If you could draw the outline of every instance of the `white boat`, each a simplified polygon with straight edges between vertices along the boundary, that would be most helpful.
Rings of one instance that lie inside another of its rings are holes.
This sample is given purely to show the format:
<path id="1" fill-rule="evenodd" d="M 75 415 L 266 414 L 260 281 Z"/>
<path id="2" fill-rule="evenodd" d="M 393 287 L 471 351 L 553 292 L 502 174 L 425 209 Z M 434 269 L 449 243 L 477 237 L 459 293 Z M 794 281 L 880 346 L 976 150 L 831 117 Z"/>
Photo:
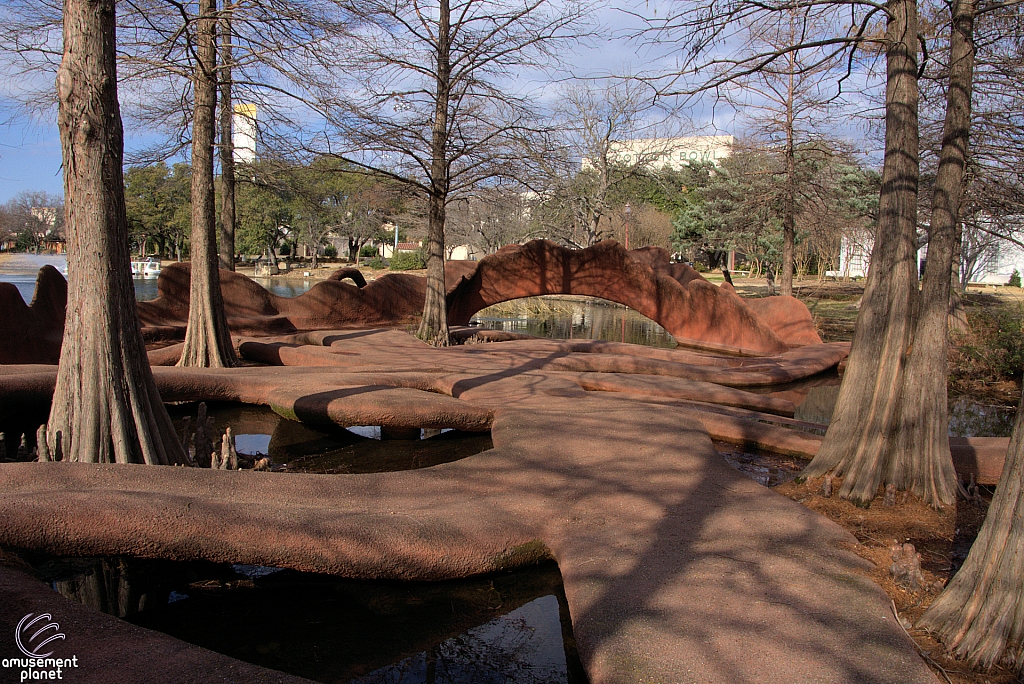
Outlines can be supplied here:
<path id="1" fill-rule="evenodd" d="M 132 276 L 138 278 L 155 278 L 159 276 L 161 271 L 161 264 L 159 260 L 152 258 L 148 258 L 147 260 L 131 261 Z"/>

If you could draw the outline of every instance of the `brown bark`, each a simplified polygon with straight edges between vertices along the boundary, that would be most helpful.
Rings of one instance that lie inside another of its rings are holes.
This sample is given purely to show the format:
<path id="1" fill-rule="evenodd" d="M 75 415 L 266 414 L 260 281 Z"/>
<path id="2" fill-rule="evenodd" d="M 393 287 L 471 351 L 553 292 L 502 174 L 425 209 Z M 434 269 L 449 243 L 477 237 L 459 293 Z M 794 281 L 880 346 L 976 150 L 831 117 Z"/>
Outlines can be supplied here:
<path id="1" fill-rule="evenodd" d="M 221 30 L 220 110 L 221 205 L 219 238 L 220 269 L 235 271 L 235 171 L 233 141 L 232 59 L 232 43 L 231 14 L 234 5 L 227 0 L 223 6 L 224 14 L 220 22 Z"/>
<path id="2" fill-rule="evenodd" d="M 935 489 L 924 484 L 931 475 L 906 466 L 905 456 L 896 447 L 900 432 L 909 428 L 900 422 L 900 397 L 913 329 L 918 288 L 916 253 L 917 197 L 919 175 L 918 154 L 917 17 L 914 0 L 888 0 L 887 45 L 886 140 L 876 239 L 845 378 L 839 392 L 833 418 L 817 456 L 805 470 L 805 476 L 816 477 L 831 471 L 844 477 L 839 495 L 864 504 L 875 498 L 880 484 L 892 481 L 901 489 L 910 489 L 924 496 Z"/>
<path id="3" fill-rule="evenodd" d="M 948 443 L 947 373 L 935 371 L 947 368 L 949 308 L 954 255 L 959 233 L 959 216 L 968 154 L 974 62 L 973 33 L 974 0 L 959 0 L 951 31 L 951 61 L 942 144 L 933 195 L 928 254 L 920 298 L 920 307 L 905 377 L 901 410 L 898 451 L 905 454 L 897 466 L 909 472 L 886 475 L 886 481 L 913 483 L 916 495 L 923 487 L 925 501 L 944 505 L 952 503 L 958 487 Z"/>
<path id="4" fill-rule="evenodd" d="M 975 666 L 988 667 L 1006 661 L 1020 671 L 1024 658 L 1024 621 L 1019 619 L 1024 603 L 1020 582 L 1024 572 L 1024 518 L 1024 405 L 1023 401 L 1019 407 L 1010 444 L 1000 480 L 984 523 L 963 565 L 942 593 L 919 620 L 917 626 L 934 634 L 958 657 L 967 660 Z"/>
<path id="5" fill-rule="evenodd" d="M 1019 619 L 1024 603 L 1020 580 L 1024 572 L 1024 554 L 1019 553 L 1024 541 L 1024 499 L 1021 495 L 1024 482 L 1024 400 L 1021 401 L 1001 478 L 984 523 L 964 564 L 944 591 L 921 618 L 918 626 L 934 633 L 953 653 L 977 666 L 988 667 L 1004 661 L 1020 670 L 1024 659 L 1024 623 Z M 973 24 L 978 0 L 961 0 L 957 3 L 951 36 L 951 70 L 945 135 L 951 134 L 951 121 L 964 128 L 962 149 L 966 155 L 967 127 L 970 120 L 971 79 L 974 61 Z M 956 120 L 951 114 L 955 102 L 959 103 Z"/>
<path id="6" fill-rule="evenodd" d="M 963 302 L 963 294 L 960 279 L 960 270 L 962 254 L 963 225 L 961 221 L 957 221 L 953 249 L 953 255 L 950 275 L 951 279 L 950 288 L 949 313 L 949 331 L 964 334 L 969 331 L 969 324 Z"/>
<path id="7" fill-rule="evenodd" d="M 165 464 L 182 464 L 186 459 L 153 380 L 141 334 L 131 276 L 123 177 L 123 132 L 117 97 L 115 57 L 115 12 L 113 0 L 66 0 L 64 4 L 64 55 L 57 75 L 58 119 L 63 157 L 69 284 L 65 331 L 46 440 L 53 459 L 70 461 Z"/>
<path id="8" fill-rule="evenodd" d="M 785 154 L 786 172 L 786 188 L 784 200 L 783 223 L 783 244 L 781 274 L 781 295 L 792 297 L 794 251 L 795 243 L 796 165 L 794 131 L 795 120 L 794 107 L 794 89 L 795 55 L 791 53 L 787 95 L 786 132 L 787 137 Z"/>
<path id="9" fill-rule="evenodd" d="M 213 159 L 217 87 L 216 72 L 216 0 L 201 0 L 199 7 L 200 15 L 197 21 L 197 56 L 194 74 L 194 102 L 191 193 L 192 198 L 191 233 L 191 277 L 189 318 L 179 366 L 224 367 L 237 365 L 237 358 L 231 343 L 220 287 L 216 228 Z"/>
<path id="10" fill-rule="evenodd" d="M 450 9 L 448 0 L 440 0 L 437 42 L 437 65 L 434 122 L 432 129 L 430 183 L 427 247 L 427 286 L 423 313 L 417 335 L 420 339 L 436 346 L 448 346 L 450 342 L 447 320 L 446 289 L 444 267 L 444 239 L 445 207 L 448 191 L 447 153 L 448 135 L 448 111 L 451 92 L 450 35 Z"/>

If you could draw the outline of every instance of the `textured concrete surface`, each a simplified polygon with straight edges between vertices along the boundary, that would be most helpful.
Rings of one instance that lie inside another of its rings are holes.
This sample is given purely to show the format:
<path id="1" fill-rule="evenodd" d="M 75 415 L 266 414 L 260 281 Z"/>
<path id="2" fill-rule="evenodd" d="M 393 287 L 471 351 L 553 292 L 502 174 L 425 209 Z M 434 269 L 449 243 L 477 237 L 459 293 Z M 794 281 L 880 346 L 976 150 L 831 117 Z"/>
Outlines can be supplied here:
<path id="1" fill-rule="evenodd" d="M 312 361 L 312 366 L 262 367 L 207 371 L 157 367 L 154 373 L 165 399 L 219 398 L 270 404 L 283 414 L 342 424 L 422 425 L 429 418 L 492 431 L 493 449 L 462 460 L 416 471 L 359 475 L 310 475 L 60 463 L 0 463 L 0 544 L 70 555 L 115 554 L 270 565 L 365 578 L 428 579 L 460 577 L 554 557 L 561 570 L 581 657 L 592 682 L 936 682 L 891 614 L 884 594 L 863 574 L 867 563 L 849 550 L 853 537 L 826 519 L 762 487 L 727 465 L 711 444 L 709 433 L 732 430 L 739 441 L 785 432 L 797 441 L 814 436 L 784 427 L 800 422 L 764 410 L 787 413 L 787 402 L 685 375 L 701 367 L 744 387 L 743 374 L 769 379 L 798 376 L 843 356 L 827 344 L 765 358 L 736 358 L 617 345 L 522 340 L 438 350 L 394 331 L 335 331 L 241 345 L 266 360 Z M 70 604 L 15 570 L 4 570 L 0 595 L 0 633 L 33 609 L 61 614 L 69 642 L 101 663 L 76 681 L 291 681 Z M 44 401 L 55 370 L 44 365 L 0 368 L 0 401 Z M 0 654 L 7 656 L 11 645 L 0 640 Z"/>

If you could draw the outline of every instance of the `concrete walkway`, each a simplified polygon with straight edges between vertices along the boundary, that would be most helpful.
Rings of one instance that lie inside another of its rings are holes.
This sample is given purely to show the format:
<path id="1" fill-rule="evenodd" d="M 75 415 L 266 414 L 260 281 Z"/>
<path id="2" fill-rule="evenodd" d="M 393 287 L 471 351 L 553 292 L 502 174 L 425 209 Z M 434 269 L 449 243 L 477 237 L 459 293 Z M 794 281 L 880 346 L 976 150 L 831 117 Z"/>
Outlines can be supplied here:
<path id="1" fill-rule="evenodd" d="M 531 367 L 518 373 L 514 365 L 445 382 L 474 415 L 490 414 L 494 449 L 463 460 L 417 471 L 356 475 L 306 475 L 62 463 L 0 464 L 0 544 L 68 555 L 129 555 L 270 565 L 367 578 L 435 579 L 466 576 L 554 557 L 562 573 L 580 655 L 592 682 L 692 682 L 733 684 L 815 682 L 936 682 L 889 611 L 888 598 L 863 574 L 868 564 L 850 551 L 855 539 L 830 521 L 751 481 L 725 463 L 691 409 L 637 400 L 633 375 L 630 398 L 585 390 L 569 375 Z M 53 593 L 46 601 L 37 582 L 6 569 L 0 594 L 0 633 L 9 634 L 23 613 L 44 608 L 56 617 L 85 666 L 70 681 L 230 681 L 230 667 L 240 667 L 236 681 L 276 681 L 274 675 L 77 607 Z M 364 419 L 387 408 L 387 388 L 370 383 L 340 400 Z M 347 351 L 362 354 L 374 344 L 372 336 Z M 13 645 L 0 639 L 0 657 L 11 657 Z M 315 403 L 327 414 L 332 400 Z M 114 643 L 117 659 L 104 658 Z"/>

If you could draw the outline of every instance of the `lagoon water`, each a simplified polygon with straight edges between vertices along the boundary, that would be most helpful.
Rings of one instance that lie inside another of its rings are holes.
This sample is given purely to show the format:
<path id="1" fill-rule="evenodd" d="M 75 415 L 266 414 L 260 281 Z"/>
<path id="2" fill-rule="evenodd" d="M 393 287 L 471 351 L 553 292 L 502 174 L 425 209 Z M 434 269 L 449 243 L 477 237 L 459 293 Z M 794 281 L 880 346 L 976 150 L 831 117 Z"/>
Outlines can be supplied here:
<path id="1" fill-rule="evenodd" d="M 38 271 L 45 265 L 50 265 L 63 271 L 66 266 L 66 258 L 62 255 L 44 255 L 15 254 L 11 255 L 0 255 L 0 281 L 15 284 L 26 303 L 30 303 L 33 298 Z M 262 278 L 255 281 L 277 296 L 294 297 L 308 290 L 317 280 L 296 280 L 281 278 Z M 133 278 L 137 301 L 148 301 L 156 298 L 158 294 L 156 278 Z"/>

